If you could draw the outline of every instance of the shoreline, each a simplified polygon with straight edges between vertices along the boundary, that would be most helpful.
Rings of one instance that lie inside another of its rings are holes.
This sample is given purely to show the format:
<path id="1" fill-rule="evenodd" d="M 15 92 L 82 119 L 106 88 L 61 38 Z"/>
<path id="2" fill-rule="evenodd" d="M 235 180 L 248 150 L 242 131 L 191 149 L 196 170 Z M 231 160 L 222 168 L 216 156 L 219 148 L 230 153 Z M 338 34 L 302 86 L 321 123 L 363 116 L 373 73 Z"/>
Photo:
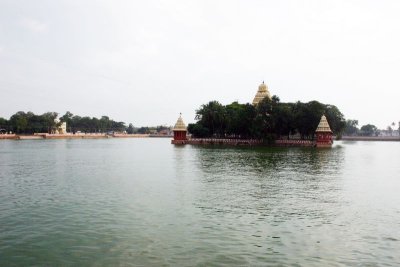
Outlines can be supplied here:
<path id="1" fill-rule="evenodd" d="M 33 135 L 22 135 L 10 134 L 0 135 L 0 140 L 33 140 L 56 139 L 96 139 L 117 138 L 147 138 L 151 136 L 148 134 L 114 134 L 110 135 L 106 134 L 53 134 L 41 133 L 37 133 Z M 157 137 L 156 135 L 151 137 Z M 163 135 L 159 137 L 164 137 Z"/>
<path id="2" fill-rule="evenodd" d="M 94 139 L 117 138 L 173 138 L 173 136 L 166 135 L 146 134 L 114 134 L 110 135 L 106 134 L 57 134 L 37 133 L 33 135 L 0 134 L 0 140 L 33 140 L 56 139 Z M 185 142 L 187 144 L 217 144 L 240 145 L 259 145 L 263 143 L 257 140 L 229 139 L 219 139 L 205 138 L 203 139 L 190 139 Z M 400 137 L 398 136 L 375 137 L 367 136 L 343 136 L 339 141 L 385 141 L 383 142 L 392 141 L 400 141 Z M 275 142 L 280 146 L 292 146 L 295 142 L 297 147 L 300 141 L 303 141 L 301 146 L 312 146 L 311 141 L 309 140 L 298 140 L 294 139 L 290 140 L 278 140 Z M 177 142 L 178 144 L 183 142 Z"/>

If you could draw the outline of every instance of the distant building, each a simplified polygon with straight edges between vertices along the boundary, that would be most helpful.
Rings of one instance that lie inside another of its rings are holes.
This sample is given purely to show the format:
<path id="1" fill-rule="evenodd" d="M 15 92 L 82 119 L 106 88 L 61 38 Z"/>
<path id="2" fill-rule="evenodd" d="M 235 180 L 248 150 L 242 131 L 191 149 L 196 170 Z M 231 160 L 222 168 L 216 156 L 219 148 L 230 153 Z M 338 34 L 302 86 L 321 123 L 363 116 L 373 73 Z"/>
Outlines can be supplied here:
<path id="1" fill-rule="evenodd" d="M 379 130 L 379 134 L 378 132 L 377 136 L 389 137 L 390 136 L 399 136 L 399 131 L 397 130 L 391 130 L 393 131 L 385 130 Z"/>
<path id="2" fill-rule="evenodd" d="M 66 134 L 67 132 L 67 124 L 66 122 L 62 122 L 62 123 L 58 129 L 58 132 L 61 134 Z"/>
<path id="3" fill-rule="evenodd" d="M 163 135 L 167 136 L 171 135 L 171 130 L 169 129 L 162 129 L 164 130 L 160 130 L 158 133 L 159 135 Z"/>
<path id="4" fill-rule="evenodd" d="M 267 98 L 271 99 L 271 96 L 267 86 L 263 80 L 262 84 L 259 85 L 258 90 L 256 94 L 252 103 L 254 105 L 256 105 L 262 100 L 266 97 L 269 97 Z"/>
<path id="5" fill-rule="evenodd" d="M 66 134 L 67 132 L 67 126 L 66 122 L 63 122 L 59 125 L 61 126 L 56 126 L 55 130 L 53 129 L 52 133 L 61 134 Z M 55 123 L 58 124 L 61 122 L 57 119 L 55 119 Z"/>

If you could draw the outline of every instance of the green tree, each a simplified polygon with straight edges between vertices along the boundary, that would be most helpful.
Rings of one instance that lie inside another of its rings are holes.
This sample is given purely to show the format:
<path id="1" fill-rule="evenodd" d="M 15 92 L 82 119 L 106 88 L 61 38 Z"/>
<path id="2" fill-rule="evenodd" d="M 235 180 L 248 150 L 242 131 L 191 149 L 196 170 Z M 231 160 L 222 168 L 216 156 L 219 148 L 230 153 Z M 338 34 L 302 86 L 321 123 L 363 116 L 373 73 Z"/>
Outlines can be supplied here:
<path id="1" fill-rule="evenodd" d="M 94 117 L 92 119 L 91 117 L 90 126 L 91 132 L 100 132 L 100 120 L 98 118 Z"/>
<path id="2" fill-rule="evenodd" d="M 81 117 L 77 115 L 75 115 L 71 118 L 70 127 L 71 129 L 74 134 L 78 131 L 82 131 L 84 129 L 82 129 L 80 121 L 81 121 Z M 68 128 L 68 125 L 67 126 Z"/>
<path id="3" fill-rule="evenodd" d="M 393 130 L 391 126 L 389 125 L 387 128 L 388 133 L 389 131 L 390 136 L 392 136 L 393 132 Z"/>
<path id="4" fill-rule="evenodd" d="M 273 133 L 274 125 L 274 119 L 272 115 L 272 112 L 274 104 L 269 98 L 265 98 L 257 104 L 256 109 L 256 114 L 254 122 L 252 129 L 252 136 L 254 136 L 254 138 L 268 140 L 268 141 L 274 138 L 274 131 Z"/>
<path id="5" fill-rule="evenodd" d="M 200 123 L 203 127 L 208 128 L 209 132 L 211 136 L 221 137 L 224 136 L 226 125 L 226 111 L 223 105 L 222 105 L 217 101 L 210 101 L 209 103 L 201 106 L 199 110 L 196 111 L 196 119 L 200 121 Z"/>
<path id="6" fill-rule="evenodd" d="M 111 130 L 112 126 L 112 122 L 110 120 L 108 116 L 102 116 L 100 119 L 100 128 L 101 132 L 106 132 L 110 130 Z"/>
<path id="7" fill-rule="evenodd" d="M 87 116 L 83 117 L 82 117 L 80 121 L 81 131 L 86 132 L 84 133 L 89 133 L 94 131 L 96 130 L 92 128 L 92 118 L 91 118 Z"/>
<path id="8" fill-rule="evenodd" d="M 9 130 L 9 124 L 8 120 L 4 119 L 5 118 L 0 117 L 0 132 L 1 130 L 0 134 L 3 133 L 8 132 Z"/>
<path id="9" fill-rule="evenodd" d="M 294 116 L 294 121 L 295 127 L 303 139 L 310 139 L 314 137 L 314 134 L 320 120 L 326 109 L 325 105 L 316 101 L 310 101 L 312 102 L 305 103 L 297 102 L 293 108 Z"/>
<path id="10" fill-rule="evenodd" d="M 294 106 L 289 103 L 282 103 L 273 107 L 273 112 L 272 110 L 274 121 L 274 131 L 277 135 L 277 137 L 287 136 L 288 140 L 291 134 L 295 133 L 296 130 L 295 125 L 295 120 L 293 111 L 293 107 Z"/>
<path id="11" fill-rule="evenodd" d="M 133 134 L 134 132 L 134 128 L 132 123 L 130 123 L 126 130 L 128 134 Z"/>
<path id="12" fill-rule="evenodd" d="M 44 116 L 40 115 L 36 115 L 32 112 L 27 112 L 26 114 L 27 122 L 27 126 L 25 130 L 25 133 L 33 134 L 32 133 L 48 132 L 47 126 L 46 119 Z"/>
<path id="13" fill-rule="evenodd" d="M 378 129 L 377 128 L 375 125 L 367 124 L 368 125 L 364 125 L 360 128 L 361 134 L 361 135 L 366 136 L 371 136 L 375 135 Z"/>
<path id="14" fill-rule="evenodd" d="M 192 124 L 194 123 L 190 123 L 187 128 L 189 133 L 190 133 L 194 136 L 193 137 L 199 138 L 203 138 L 208 137 L 210 136 L 209 129 L 202 126 L 202 125 L 198 123 Z"/>
<path id="15" fill-rule="evenodd" d="M 138 129 L 138 133 L 141 134 L 149 134 L 150 132 L 150 131 L 149 127 L 141 127 Z"/>
<path id="16" fill-rule="evenodd" d="M 66 122 L 68 132 L 72 132 L 73 125 L 73 121 L 72 119 L 74 115 L 69 111 L 67 111 L 61 118 L 60 116 L 60 121 L 62 122 Z"/>
<path id="17" fill-rule="evenodd" d="M 15 114 L 11 116 L 9 122 L 10 122 L 10 126 L 13 132 L 18 133 L 16 134 L 25 133 L 26 130 L 28 125 L 28 122 L 26 113 L 22 111 L 20 111 Z"/>
<path id="18" fill-rule="evenodd" d="M 390 133 L 392 137 L 393 134 L 393 130 L 396 128 L 394 128 L 395 126 L 395 122 L 392 122 L 391 126 L 391 130 L 392 129 Z"/>
<path id="19" fill-rule="evenodd" d="M 354 135 L 358 134 L 359 130 L 357 126 L 358 126 L 358 120 L 346 120 L 346 123 L 344 133 L 346 135 Z"/>
<path id="20" fill-rule="evenodd" d="M 346 126 L 346 121 L 343 114 L 340 111 L 336 106 L 332 105 L 325 105 L 325 110 L 324 112 L 327 119 L 334 134 L 340 137 L 344 131 Z"/>
<path id="21" fill-rule="evenodd" d="M 118 122 L 111 120 L 111 129 L 112 131 L 121 132 L 125 130 L 126 128 L 125 123 L 123 122 Z"/>
<path id="22" fill-rule="evenodd" d="M 253 105 L 247 104 L 239 104 L 237 101 L 225 106 L 226 122 L 226 135 L 237 138 L 247 138 L 251 136 L 251 129 L 253 125 L 256 111 Z"/>
<path id="23" fill-rule="evenodd" d="M 58 113 L 56 112 L 47 112 L 41 115 L 43 120 L 42 121 L 44 125 L 44 128 L 48 131 L 46 132 L 50 133 L 58 126 L 55 120 L 57 119 Z"/>

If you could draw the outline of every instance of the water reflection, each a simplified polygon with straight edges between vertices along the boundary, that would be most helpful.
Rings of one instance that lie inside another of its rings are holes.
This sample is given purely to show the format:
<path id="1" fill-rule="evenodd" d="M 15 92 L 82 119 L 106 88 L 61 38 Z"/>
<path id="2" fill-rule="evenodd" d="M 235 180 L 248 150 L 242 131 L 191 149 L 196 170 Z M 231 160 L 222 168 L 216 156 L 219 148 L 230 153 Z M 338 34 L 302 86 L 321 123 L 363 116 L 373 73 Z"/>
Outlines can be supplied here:
<path id="1" fill-rule="evenodd" d="M 344 150 L 340 147 L 331 149 L 283 148 L 218 148 L 196 147 L 194 151 L 196 167 L 201 170 L 202 175 L 197 177 L 199 189 L 195 199 L 195 205 L 207 219 L 203 224 L 231 236 L 237 231 L 248 231 L 249 236 L 244 237 L 239 235 L 237 239 L 244 238 L 251 241 L 255 247 L 260 249 L 275 248 L 269 251 L 273 255 L 280 255 L 276 248 L 281 247 L 285 250 L 292 246 L 283 244 L 283 237 L 288 238 L 295 242 L 300 242 L 303 237 L 297 231 L 308 231 L 312 228 L 332 223 L 337 215 L 335 206 L 341 206 L 341 171 L 344 159 Z"/>
<path id="2" fill-rule="evenodd" d="M 199 147 L 194 149 L 196 158 L 194 161 L 198 169 L 202 171 L 201 182 L 206 186 L 210 186 L 208 191 L 212 191 L 216 188 L 229 186 L 231 195 L 237 190 L 237 194 L 256 196 L 260 198 L 269 198 L 280 197 L 283 195 L 298 193 L 314 194 L 319 193 L 318 189 L 325 191 L 337 190 L 338 185 L 340 188 L 340 176 L 344 159 L 344 151 L 342 148 L 326 149 L 319 150 L 315 149 L 285 148 L 250 148 L 246 149 L 224 148 L 209 148 Z"/>

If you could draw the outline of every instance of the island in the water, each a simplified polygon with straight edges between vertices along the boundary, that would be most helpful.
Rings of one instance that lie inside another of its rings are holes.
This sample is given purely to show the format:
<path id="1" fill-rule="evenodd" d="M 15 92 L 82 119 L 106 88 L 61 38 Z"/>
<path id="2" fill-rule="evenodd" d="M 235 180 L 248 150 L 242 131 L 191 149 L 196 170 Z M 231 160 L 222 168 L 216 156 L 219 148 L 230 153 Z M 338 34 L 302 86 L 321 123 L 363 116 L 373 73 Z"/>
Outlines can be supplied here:
<path id="1" fill-rule="evenodd" d="M 336 106 L 313 101 L 306 103 L 299 102 L 293 103 L 285 103 L 280 101 L 279 97 L 271 95 L 266 84 L 262 81 L 252 103 L 241 104 L 236 102 L 224 106 L 217 101 L 212 101 L 201 106 L 196 112 L 196 123 L 186 126 L 180 116 L 173 130 L 174 134 L 173 144 L 216 144 L 239 145 L 264 145 L 332 147 L 333 135 L 338 136 L 343 132 L 346 124 L 344 116 Z"/>

